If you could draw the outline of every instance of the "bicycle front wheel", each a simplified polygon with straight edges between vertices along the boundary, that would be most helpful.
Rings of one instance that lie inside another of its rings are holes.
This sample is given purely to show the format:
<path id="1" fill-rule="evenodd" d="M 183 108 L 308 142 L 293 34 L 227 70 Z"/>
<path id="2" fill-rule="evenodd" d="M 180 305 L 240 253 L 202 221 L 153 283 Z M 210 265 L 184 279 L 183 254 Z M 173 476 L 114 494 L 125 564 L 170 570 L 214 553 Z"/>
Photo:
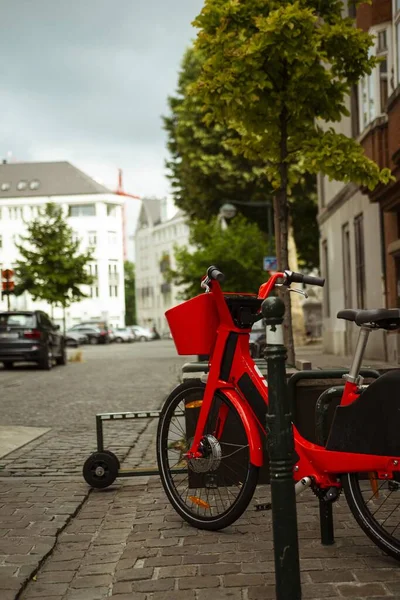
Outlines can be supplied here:
<path id="1" fill-rule="evenodd" d="M 166 400 L 160 416 L 157 435 L 157 458 L 162 484 L 170 502 L 178 514 L 190 524 L 200 529 L 217 530 L 229 526 L 243 514 L 252 498 L 257 484 L 259 468 L 251 464 L 248 439 L 241 419 L 234 406 L 222 392 L 215 393 L 209 413 L 201 442 L 203 458 L 187 460 L 184 455 L 190 448 L 204 395 L 205 385 L 196 379 L 187 381 L 175 388 Z M 219 426 L 222 417 L 224 421 L 223 429 Z"/>
<path id="2" fill-rule="evenodd" d="M 377 546 L 381 548 L 384 552 L 400 561 L 400 484 L 393 480 L 389 481 L 378 479 L 375 473 L 346 473 L 342 478 L 346 499 L 350 509 L 361 528 Z"/>

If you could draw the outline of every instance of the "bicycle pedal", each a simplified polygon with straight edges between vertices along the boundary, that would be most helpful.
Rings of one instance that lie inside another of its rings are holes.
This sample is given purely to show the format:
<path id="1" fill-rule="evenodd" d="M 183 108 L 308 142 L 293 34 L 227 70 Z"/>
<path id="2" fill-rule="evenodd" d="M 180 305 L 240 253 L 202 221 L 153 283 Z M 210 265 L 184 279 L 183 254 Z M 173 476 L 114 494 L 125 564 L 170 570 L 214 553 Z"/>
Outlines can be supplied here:
<path id="1" fill-rule="evenodd" d="M 272 505 L 269 501 L 268 503 L 264 503 L 258 504 L 255 505 L 255 510 L 260 512 L 261 511 L 268 511 L 272 509 Z"/>
<path id="2" fill-rule="evenodd" d="M 323 501 L 328 502 L 333 502 L 338 498 L 340 494 L 340 490 L 336 487 L 332 486 L 327 491 L 327 492 L 323 498 Z"/>

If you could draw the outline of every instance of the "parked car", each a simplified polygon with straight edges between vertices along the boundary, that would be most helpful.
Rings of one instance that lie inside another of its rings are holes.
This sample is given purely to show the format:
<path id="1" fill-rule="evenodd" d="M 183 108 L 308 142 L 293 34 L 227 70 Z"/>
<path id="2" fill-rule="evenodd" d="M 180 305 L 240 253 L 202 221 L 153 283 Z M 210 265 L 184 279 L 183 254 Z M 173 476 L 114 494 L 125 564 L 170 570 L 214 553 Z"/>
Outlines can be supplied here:
<path id="1" fill-rule="evenodd" d="M 47 314 L 42 311 L 20 311 L 16 312 L 0 312 L 0 360 L 6 369 L 12 368 L 16 362 L 35 362 L 42 370 L 49 370 L 53 367 L 54 359 L 58 365 L 65 365 L 67 361 L 65 337 L 60 333 L 60 326 L 53 323 Z"/>
<path id="2" fill-rule="evenodd" d="M 76 347 L 77 347 L 81 344 L 85 344 L 89 342 L 88 336 L 82 332 L 67 330 L 65 336 L 65 341 L 67 346 Z"/>
<path id="3" fill-rule="evenodd" d="M 107 324 L 103 321 L 94 322 L 83 322 L 78 324 L 71 327 L 70 331 L 76 331 L 85 333 L 89 339 L 89 343 L 93 344 L 98 343 L 109 343 L 111 335 L 110 332 L 111 331 Z M 95 341 L 92 340 L 95 338 Z"/>
<path id="4" fill-rule="evenodd" d="M 113 331 L 114 340 L 116 343 L 120 343 L 124 342 L 131 343 L 135 340 L 135 336 L 132 331 L 128 328 L 116 327 Z"/>
<path id="5" fill-rule="evenodd" d="M 73 327 L 69 332 L 75 332 L 79 334 L 82 334 L 86 336 L 89 344 L 94 345 L 104 343 L 109 343 L 104 341 L 105 334 L 97 327 L 93 326 L 83 325 L 80 324 Z"/>
<path id="6" fill-rule="evenodd" d="M 266 328 L 263 319 L 254 324 L 252 329 L 250 333 L 250 355 L 254 358 L 262 358 L 264 350 L 266 343 Z"/>
<path id="7" fill-rule="evenodd" d="M 131 329 L 134 333 L 137 341 L 143 342 L 152 340 L 154 339 L 154 335 L 149 329 L 138 326 L 134 325 L 136 326 L 131 326 Z"/>

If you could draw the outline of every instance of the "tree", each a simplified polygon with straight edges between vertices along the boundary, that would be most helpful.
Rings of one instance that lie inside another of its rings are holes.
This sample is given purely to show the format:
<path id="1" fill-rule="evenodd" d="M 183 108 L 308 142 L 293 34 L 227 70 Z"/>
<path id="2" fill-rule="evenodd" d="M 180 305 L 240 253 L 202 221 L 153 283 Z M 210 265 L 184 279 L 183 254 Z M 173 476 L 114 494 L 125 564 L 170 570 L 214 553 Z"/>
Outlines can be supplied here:
<path id="1" fill-rule="evenodd" d="M 92 259 L 92 252 L 88 251 L 84 253 L 79 252 L 80 241 L 74 239 L 72 229 L 64 220 L 61 208 L 53 203 L 48 203 L 40 216 L 28 224 L 27 236 L 21 236 L 21 243 L 15 245 L 23 258 L 17 261 L 16 274 L 18 282 L 15 290 L 17 295 L 26 291 L 30 293 L 34 301 L 38 299 L 47 301 L 51 306 L 60 305 L 64 311 L 64 332 L 65 330 L 65 308 L 88 296 L 80 289 L 80 285 L 90 285 L 93 281 L 93 277 L 87 273 L 87 265 Z"/>
<path id="2" fill-rule="evenodd" d="M 267 201 L 273 203 L 273 188 L 265 176 L 262 159 L 251 160 L 240 154 L 235 154 L 229 145 L 229 141 L 240 140 L 240 136 L 236 131 L 216 122 L 208 124 L 204 122 L 203 102 L 199 98 L 189 94 L 188 88 L 199 79 L 204 61 L 202 53 L 191 46 L 185 53 L 179 74 L 177 92 L 168 99 L 170 115 L 164 118 L 164 126 L 168 136 L 168 148 L 172 157 L 166 163 L 169 170 L 169 177 L 172 183 L 174 202 L 192 218 L 208 220 L 217 215 L 222 204 L 228 202 L 234 202 L 245 217 L 257 223 L 262 231 L 269 233 Z M 309 268 L 318 266 L 318 227 L 316 223 L 317 210 L 315 177 L 304 178 L 294 189 L 292 206 L 296 216 L 303 207 L 303 227 L 295 230 L 296 243 L 300 257 L 307 257 L 301 263 Z"/>
<path id="3" fill-rule="evenodd" d="M 258 288 L 267 278 L 267 274 L 262 268 L 265 244 L 265 239 L 256 224 L 248 221 L 241 215 L 237 215 L 231 222 L 227 229 L 221 230 L 219 219 L 215 217 L 209 222 L 204 220 L 195 222 L 191 230 L 189 242 L 192 248 L 182 247 L 175 247 L 175 253 L 176 269 L 169 271 L 169 277 L 176 285 L 183 286 L 182 299 L 188 299 L 200 293 L 200 286 L 201 274 L 205 274 L 211 264 L 216 264 L 226 276 L 224 289 L 235 292 L 258 292 Z"/>
<path id="4" fill-rule="evenodd" d="M 125 317 L 126 325 L 132 325 L 136 324 L 136 306 L 135 283 L 135 264 L 129 261 L 124 261 L 124 274 L 125 296 Z"/>
<path id="5" fill-rule="evenodd" d="M 204 104 L 206 123 L 224 123 L 240 135 L 227 141 L 232 150 L 252 160 L 260 161 L 265 175 L 275 189 L 276 235 L 277 254 L 280 269 L 288 269 L 288 254 L 289 194 L 304 172 L 315 174 L 321 172 L 331 178 L 346 182 L 351 181 L 372 189 L 379 183 L 387 184 L 392 177 L 388 168 L 380 171 L 377 165 L 366 157 L 361 146 L 354 140 L 323 124 L 338 122 L 348 113 L 345 101 L 353 86 L 366 74 L 370 74 L 378 61 L 368 53 L 373 43 L 373 37 L 354 27 L 353 19 L 343 17 L 344 7 L 342 0 L 254 0 L 250 2 L 239 0 L 205 0 L 204 8 L 193 24 L 200 28 L 195 47 L 205 57 L 201 75 L 191 89 L 193 96 Z M 295 362 L 290 315 L 290 296 L 285 294 L 286 311 L 285 330 L 289 362 Z"/>

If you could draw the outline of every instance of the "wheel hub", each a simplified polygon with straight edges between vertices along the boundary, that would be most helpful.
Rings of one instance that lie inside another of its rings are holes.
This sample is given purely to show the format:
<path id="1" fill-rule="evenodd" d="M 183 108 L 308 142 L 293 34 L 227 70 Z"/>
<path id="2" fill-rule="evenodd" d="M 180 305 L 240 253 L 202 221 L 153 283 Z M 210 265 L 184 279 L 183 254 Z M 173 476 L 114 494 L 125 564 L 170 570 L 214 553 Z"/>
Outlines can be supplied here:
<path id="1" fill-rule="evenodd" d="M 213 435 L 207 434 L 201 439 L 199 450 L 203 455 L 201 458 L 197 458 L 189 459 L 188 462 L 189 468 L 196 473 L 203 473 L 217 470 L 221 462 L 222 454 L 220 443 Z"/>
<path id="2" fill-rule="evenodd" d="M 101 477 L 104 476 L 105 472 L 105 471 L 104 467 L 100 466 L 97 466 L 95 470 L 95 473 L 97 477 Z"/>

